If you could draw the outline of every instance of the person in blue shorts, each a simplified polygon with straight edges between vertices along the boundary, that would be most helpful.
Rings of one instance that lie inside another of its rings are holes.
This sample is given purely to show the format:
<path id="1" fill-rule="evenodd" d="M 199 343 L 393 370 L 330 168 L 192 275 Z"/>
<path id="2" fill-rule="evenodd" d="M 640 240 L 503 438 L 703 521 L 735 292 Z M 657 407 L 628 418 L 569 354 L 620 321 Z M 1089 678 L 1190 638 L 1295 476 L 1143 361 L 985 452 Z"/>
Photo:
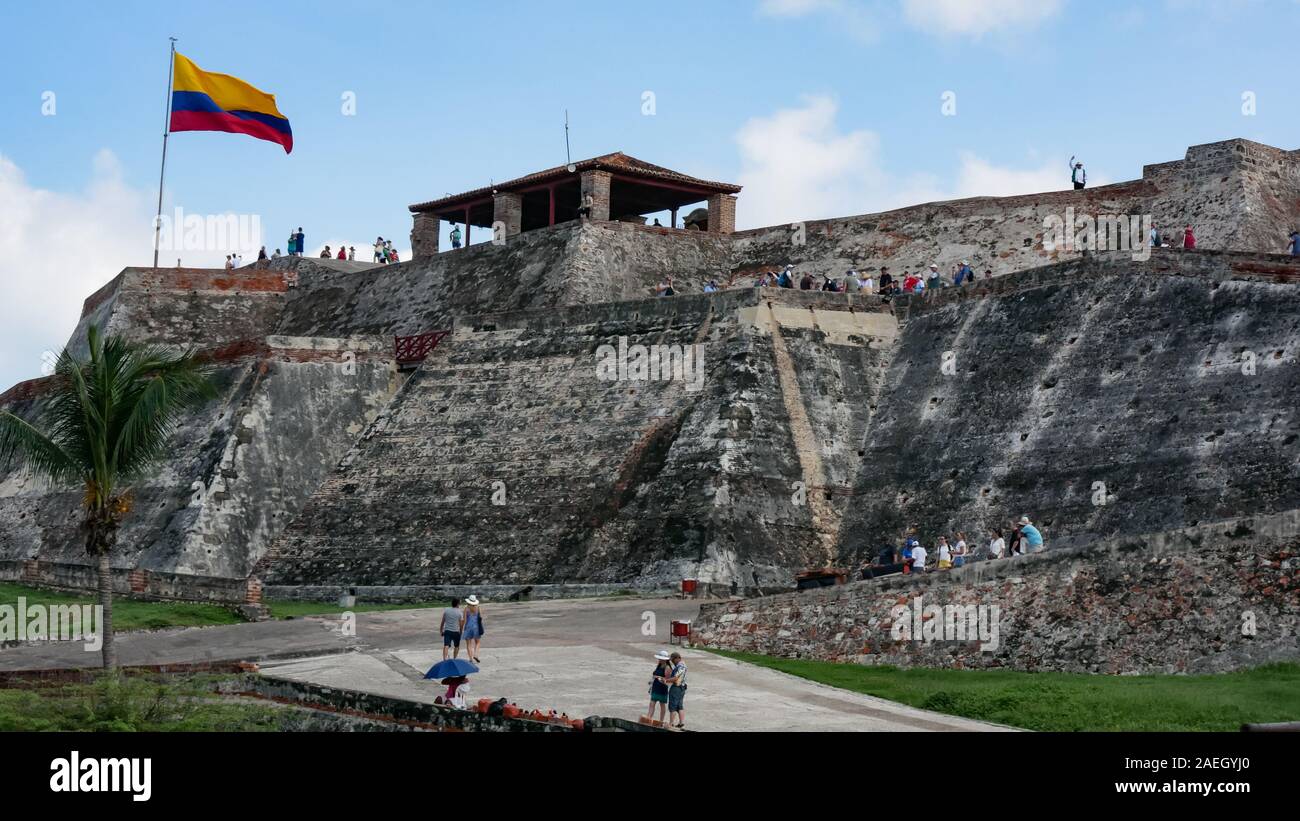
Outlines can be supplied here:
<path id="1" fill-rule="evenodd" d="M 687 669 L 679 653 L 673 652 L 670 657 L 671 669 L 666 681 L 668 685 L 668 701 L 669 723 L 678 729 L 684 729 L 684 696 L 687 689 L 686 678 Z M 677 723 L 672 720 L 675 714 Z"/>
<path id="2" fill-rule="evenodd" d="M 443 641 L 443 660 L 447 659 L 450 651 L 453 658 L 458 657 L 460 647 L 461 635 L 464 625 L 464 614 L 459 608 L 459 599 L 453 598 L 449 606 L 442 611 L 440 630 Z"/>

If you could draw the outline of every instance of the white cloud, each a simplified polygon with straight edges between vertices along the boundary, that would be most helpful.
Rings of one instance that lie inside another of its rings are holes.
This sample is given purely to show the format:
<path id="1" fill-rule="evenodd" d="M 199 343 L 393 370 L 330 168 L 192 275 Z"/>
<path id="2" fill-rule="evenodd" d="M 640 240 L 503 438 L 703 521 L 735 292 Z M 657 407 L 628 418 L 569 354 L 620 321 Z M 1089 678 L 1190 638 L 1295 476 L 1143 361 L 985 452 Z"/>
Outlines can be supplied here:
<path id="1" fill-rule="evenodd" d="M 758 9 L 760 15 L 774 18 L 791 19 L 823 14 L 832 21 L 837 30 L 861 42 L 868 43 L 878 39 L 879 29 L 874 11 L 868 4 L 851 0 L 761 0 Z"/>
<path id="2" fill-rule="evenodd" d="M 770 16 L 785 17 L 796 17 L 819 11 L 832 10 L 842 7 L 842 3 L 835 0 L 762 0 L 759 7 L 760 13 Z"/>
<path id="3" fill-rule="evenodd" d="M 773 224 L 790 219 L 812 219 L 840 214 L 872 184 L 879 152 L 877 135 L 867 130 L 841 134 L 835 130 L 836 102 L 826 95 L 807 98 L 805 107 L 779 111 L 768 117 L 752 119 L 743 125 L 737 135 L 742 161 L 739 183 L 744 187 L 744 196 L 740 198 L 740 221 L 747 226 Z"/>
<path id="4" fill-rule="evenodd" d="M 1065 0 L 900 0 L 901 15 L 910 26 L 927 33 L 944 36 L 961 35 L 977 37 L 999 30 L 1033 27 L 1060 13 Z M 831 19 L 839 29 L 859 39 L 872 40 L 878 35 L 877 17 L 885 14 L 882 0 L 760 0 L 758 11 L 763 16 L 790 19 L 822 14 Z"/>
<path id="5" fill-rule="evenodd" d="M 21 380 L 41 376 L 41 355 L 46 350 L 60 351 L 77 322 L 83 300 L 130 264 L 149 264 L 152 255 L 151 232 L 153 209 L 149 193 L 130 188 L 123 180 L 120 165 L 111 151 L 103 150 L 94 156 L 92 180 L 83 192 L 68 195 L 32 187 L 14 162 L 0 154 L 0 281 L 5 297 L 0 303 L 0 392 Z"/>
<path id="6" fill-rule="evenodd" d="M 1067 189 L 1069 178 L 1066 160 L 1039 163 L 1027 168 L 1002 168 L 970 152 L 961 152 L 957 174 L 946 184 L 932 173 L 898 177 L 886 172 L 880 136 L 868 129 L 841 133 L 836 124 L 838 105 L 832 97 L 809 96 L 802 107 L 780 110 L 769 116 L 748 120 L 736 134 L 742 162 L 738 181 L 745 187 L 738 203 L 738 227 L 744 229 L 807 220 L 872 213 L 936 201 L 977 196 L 1007 196 Z M 1106 180 L 1094 173 L 1089 184 L 1106 184 Z"/>
<path id="7" fill-rule="evenodd" d="M 970 152 L 962 152 L 958 182 L 953 193 L 957 197 L 989 196 L 1000 197 L 1054 191 L 1069 187 L 1070 175 L 1067 162 L 1048 162 L 1036 168 L 1014 169 L 996 166 Z M 1090 174 L 1088 182 L 1090 186 L 1109 184 L 1107 179 Z"/>
<path id="8" fill-rule="evenodd" d="M 1033 27 L 1058 14 L 1063 6 L 1062 0 L 902 0 L 903 16 L 910 25 L 928 33 L 944 35 L 965 35 L 978 37 L 996 30 Z"/>

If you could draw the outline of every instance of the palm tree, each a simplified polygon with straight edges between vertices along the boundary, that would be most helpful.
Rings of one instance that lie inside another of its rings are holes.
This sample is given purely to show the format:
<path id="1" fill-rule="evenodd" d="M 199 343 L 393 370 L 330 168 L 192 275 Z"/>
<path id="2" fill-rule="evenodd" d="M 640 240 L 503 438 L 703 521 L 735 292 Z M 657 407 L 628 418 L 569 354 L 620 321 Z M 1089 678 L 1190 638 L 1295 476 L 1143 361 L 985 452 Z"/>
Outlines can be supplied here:
<path id="1" fill-rule="evenodd" d="M 96 325 L 88 328 L 89 358 L 82 360 L 65 348 L 58 358 L 53 375 L 54 385 L 38 416 L 38 427 L 7 411 L 0 411 L 0 468 L 23 467 L 56 483 L 84 486 L 82 529 L 88 553 L 98 561 L 98 587 L 102 607 L 103 667 L 111 669 L 117 665 L 112 628 L 112 596 L 110 562 L 121 523 L 133 504 L 129 482 L 148 473 L 167 452 L 167 442 L 185 407 L 216 394 L 205 369 L 192 352 L 136 343 L 117 337 L 102 337 Z"/>

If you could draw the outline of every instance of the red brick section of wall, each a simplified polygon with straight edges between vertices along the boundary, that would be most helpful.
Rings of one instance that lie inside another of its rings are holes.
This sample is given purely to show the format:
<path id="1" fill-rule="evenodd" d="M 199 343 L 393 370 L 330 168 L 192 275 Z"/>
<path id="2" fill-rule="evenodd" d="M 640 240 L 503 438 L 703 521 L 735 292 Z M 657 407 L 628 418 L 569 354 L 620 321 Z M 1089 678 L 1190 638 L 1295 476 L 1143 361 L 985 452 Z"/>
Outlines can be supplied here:
<path id="1" fill-rule="evenodd" d="M 0 395 L 0 406 L 16 402 L 33 400 L 42 396 L 52 388 L 55 383 L 54 377 L 42 377 L 18 383 Z"/>
<path id="2" fill-rule="evenodd" d="M 141 269 L 130 285 L 147 289 L 158 289 L 188 291 L 283 292 L 287 291 L 288 286 L 283 272 L 278 270 L 247 268 L 226 271 L 219 269 L 161 268 L 156 270 Z"/>
<path id="3" fill-rule="evenodd" d="M 132 593 L 144 593 L 148 588 L 148 576 L 147 571 L 140 569 L 133 569 L 128 575 L 128 580 L 130 587 Z"/>
<path id="4" fill-rule="evenodd" d="M 39 561 L 30 559 L 24 560 L 23 564 L 22 577 L 24 581 L 35 581 L 39 580 Z"/>
<path id="5" fill-rule="evenodd" d="M 261 604 L 263 599 L 263 585 L 261 581 L 255 577 L 250 576 L 247 581 L 245 599 L 245 604 Z"/>

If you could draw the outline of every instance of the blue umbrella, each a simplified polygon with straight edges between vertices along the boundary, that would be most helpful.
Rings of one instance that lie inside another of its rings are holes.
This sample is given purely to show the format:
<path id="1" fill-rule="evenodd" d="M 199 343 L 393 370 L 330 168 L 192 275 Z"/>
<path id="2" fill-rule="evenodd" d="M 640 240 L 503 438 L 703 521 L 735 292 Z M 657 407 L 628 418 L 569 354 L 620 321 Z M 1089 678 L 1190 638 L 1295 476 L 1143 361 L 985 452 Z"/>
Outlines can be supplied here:
<path id="1" fill-rule="evenodd" d="M 479 672 L 479 667 L 466 660 L 457 658 L 443 660 L 432 666 L 424 676 L 425 679 L 439 679 L 462 676 L 466 676 L 470 674 Z"/>

